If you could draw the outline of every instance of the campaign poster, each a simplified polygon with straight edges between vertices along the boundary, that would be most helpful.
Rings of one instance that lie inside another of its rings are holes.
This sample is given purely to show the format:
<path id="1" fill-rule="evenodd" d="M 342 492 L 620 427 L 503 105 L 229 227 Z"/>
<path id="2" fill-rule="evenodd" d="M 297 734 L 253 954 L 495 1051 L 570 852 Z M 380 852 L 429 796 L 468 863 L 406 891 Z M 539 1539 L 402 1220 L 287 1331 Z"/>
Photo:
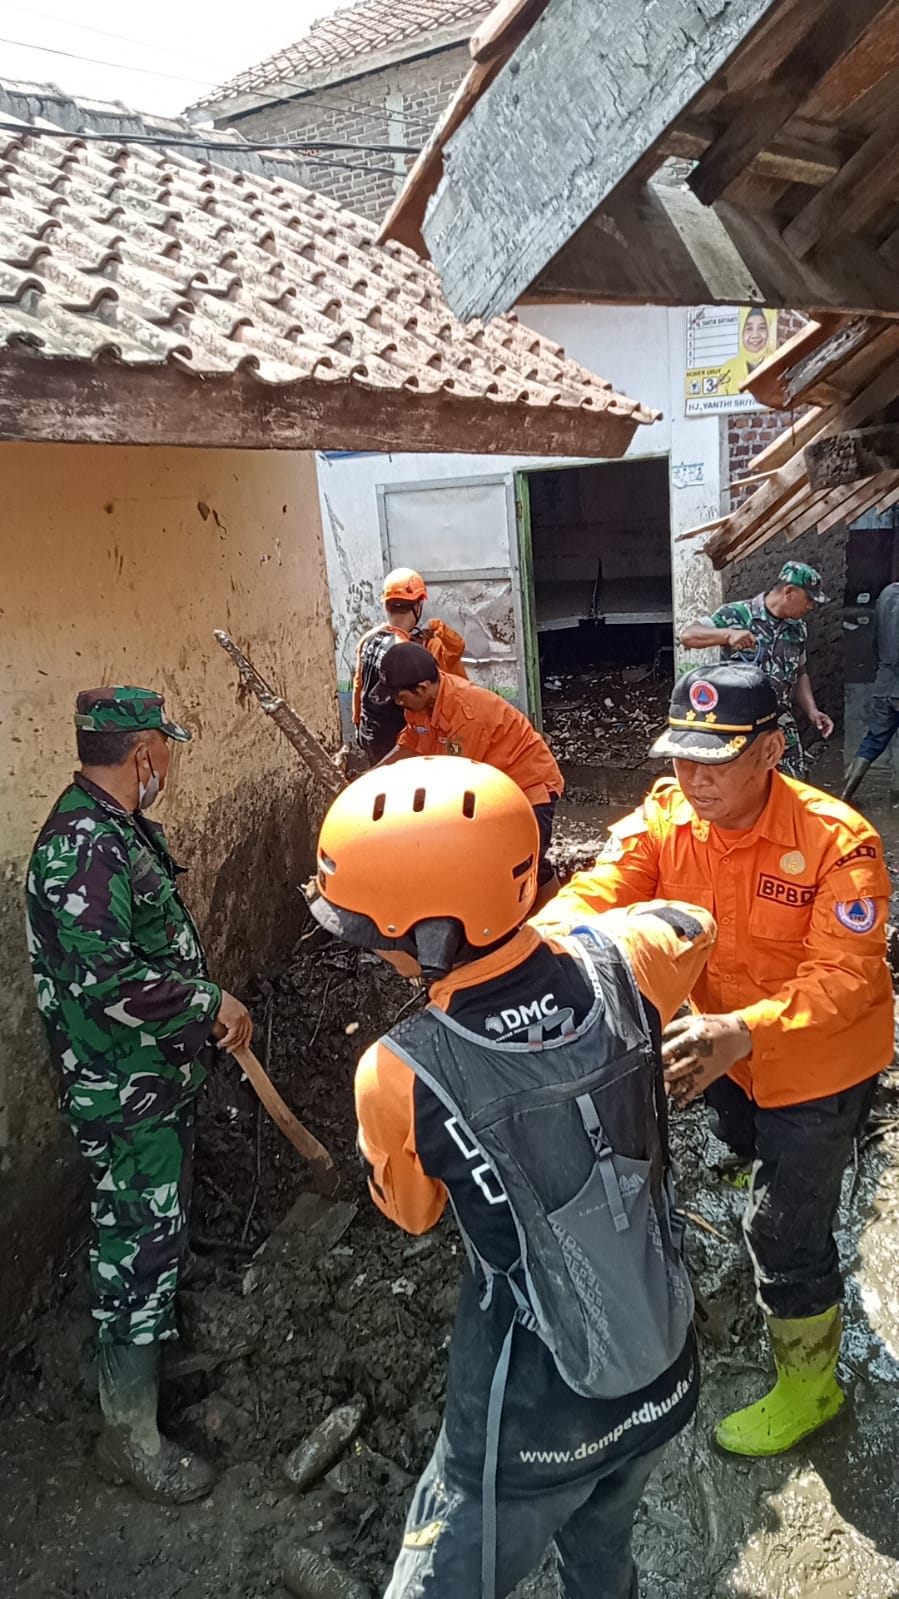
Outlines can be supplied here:
<path id="1" fill-rule="evenodd" d="M 687 416 L 734 413 L 762 408 L 749 392 L 741 393 L 740 385 L 748 375 L 772 355 L 777 345 L 777 311 L 756 307 L 717 307 L 692 308 L 687 315 L 685 410 Z"/>

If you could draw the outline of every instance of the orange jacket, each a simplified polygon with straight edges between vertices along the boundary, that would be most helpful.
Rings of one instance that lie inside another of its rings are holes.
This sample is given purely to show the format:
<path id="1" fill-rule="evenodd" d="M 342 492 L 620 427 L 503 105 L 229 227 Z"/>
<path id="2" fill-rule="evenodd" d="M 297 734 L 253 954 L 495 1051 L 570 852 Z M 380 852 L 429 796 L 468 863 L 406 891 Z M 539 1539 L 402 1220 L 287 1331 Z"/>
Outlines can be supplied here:
<path id="1" fill-rule="evenodd" d="M 415 1145 L 414 1071 L 382 1042 L 376 1042 L 361 1057 L 354 1080 L 360 1151 L 371 1168 L 370 1190 L 373 1201 L 388 1218 L 410 1233 L 421 1234 L 438 1223 L 448 1197 L 444 1183 L 424 1172 Z M 671 1019 L 697 981 L 714 940 L 714 921 L 704 911 L 684 906 L 701 923 L 702 931 L 690 941 L 661 919 L 624 910 L 597 918 L 605 934 L 613 938 L 627 957 L 641 992 L 658 1011 L 663 1025 Z M 539 943 L 540 935 L 528 925 L 500 949 L 449 974 L 430 988 L 430 1001 L 445 1012 L 459 988 L 497 981 L 528 958 Z M 571 924 L 583 919 L 578 912 Z M 550 940 L 552 949 L 561 947 Z"/>
<path id="2" fill-rule="evenodd" d="M 893 1050 L 893 994 L 885 953 L 885 927 L 891 886 L 878 833 L 849 806 L 813 788 L 775 773 L 765 811 L 751 830 L 727 841 L 696 815 L 672 777 L 657 782 L 641 808 L 612 826 L 610 841 L 593 870 L 577 874 L 535 920 L 551 927 L 560 911 L 568 919 L 579 906 L 596 912 L 658 895 L 692 901 L 713 912 L 718 924 L 718 942 L 690 997 L 695 1009 L 707 1013 L 739 1013 L 752 1034 L 752 1054 L 729 1074 L 762 1106 L 772 1107 L 828 1097 L 870 1077 L 889 1063 Z"/>
<path id="3" fill-rule="evenodd" d="M 550 793 L 561 795 L 565 784 L 548 746 L 526 717 L 495 692 L 442 673 L 437 697 L 431 711 L 406 711 L 406 727 L 400 734 L 397 744 L 420 755 L 451 754 L 490 764 L 514 780 L 533 806 L 548 802 Z"/>
<path id="4" fill-rule="evenodd" d="M 465 640 L 461 636 L 440 619 L 434 618 L 425 623 L 416 638 L 434 657 L 440 670 L 467 680 L 467 675 L 462 659 L 465 648 Z M 354 726 L 360 726 L 363 681 L 362 658 L 365 644 L 376 635 L 386 632 L 394 634 L 397 643 L 412 641 L 413 635 L 385 620 L 368 631 L 359 639 L 357 646 L 352 691 L 352 715 Z"/>

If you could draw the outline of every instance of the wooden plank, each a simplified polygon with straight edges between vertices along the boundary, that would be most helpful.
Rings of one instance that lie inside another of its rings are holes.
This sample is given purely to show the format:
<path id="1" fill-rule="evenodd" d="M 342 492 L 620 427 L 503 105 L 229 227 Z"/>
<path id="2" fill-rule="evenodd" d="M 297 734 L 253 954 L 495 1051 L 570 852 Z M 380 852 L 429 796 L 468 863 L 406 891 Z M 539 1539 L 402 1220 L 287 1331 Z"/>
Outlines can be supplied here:
<path id="1" fill-rule="evenodd" d="M 838 505 L 818 520 L 818 532 L 821 536 L 837 526 L 850 523 L 865 512 L 880 496 L 886 486 L 882 480 L 869 479 L 857 485 L 854 491 L 848 493 L 844 490 Z"/>
<path id="2" fill-rule="evenodd" d="M 809 118 L 835 121 L 841 118 L 860 100 L 899 67 L 899 0 L 893 0 L 881 14 L 817 85 L 803 108 Z"/>
<path id="3" fill-rule="evenodd" d="M 806 476 L 804 456 L 797 452 L 754 494 L 733 512 L 728 522 L 712 542 L 717 552 L 740 543 L 744 536 L 750 536 L 774 515 L 795 492 Z M 885 364 L 860 393 L 843 409 L 834 411 L 830 418 L 819 430 L 816 436 L 822 438 L 860 426 L 894 399 L 899 391 L 899 329 L 891 328 L 884 348 Z"/>
<path id="4" fill-rule="evenodd" d="M 842 433 L 812 443 L 803 451 L 809 482 L 815 488 L 829 488 L 851 483 L 891 470 L 899 470 L 899 423 L 891 423 Z"/>
<path id="5" fill-rule="evenodd" d="M 499 57 L 506 60 L 546 6 L 548 0 L 498 0 L 500 1 L 476 29 L 470 40 L 469 49 L 472 59 L 482 65 L 490 64 Z"/>
<path id="6" fill-rule="evenodd" d="M 781 382 L 783 407 L 788 408 L 807 402 L 810 394 L 820 383 L 829 379 L 849 357 L 866 346 L 882 328 L 874 319 L 856 318 L 846 322 L 822 341 L 811 348 L 784 373 Z"/>
<path id="7" fill-rule="evenodd" d="M 786 542 L 794 542 L 816 527 L 821 516 L 835 507 L 838 502 L 838 496 L 825 493 L 811 493 L 805 504 L 804 511 L 792 519 L 784 531 Z"/>
<path id="8" fill-rule="evenodd" d="M 808 8 L 808 26 L 805 36 L 775 65 L 769 76 L 759 79 L 757 91 L 748 101 L 739 105 L 688 179 L 691 189 L 704 204 L 712 204 L 800 109 L 813 88 L 857 40 L 871 22 L 885 9 L 885 0 L 832 0 L 821 8 Z M 719 115 L 727 113 L 727 100 L 719 108 Z"/>
<path id="9" fill-rule="evenodd" d="M 837 174 L 817 192 L 783 229 L 783 238 L 793 252 L 803 259 L 825 236 L 829 240 L 857 231 L 864 232 L 867 226 L 893 202 L 897 142 L 899 138 L 899 113 L 894 109 L 892 114 L 862 145 Z"/>
<path id="10" fill-rule="evenodd" d="M 880 497 L 873 507 L 878 513 L 882 514 L 887 510 L 891 508 L 894 504 L 899 503 L 899 479 L 896 479 L 892 488 Z"/>
<path id="11" fill-rule="evenodd" d="M 672 20 L 669 5 L 646 5 L 644 0 L 550 0 L 544 12 L 446 146 L 444 177 L 425 217 L 423 234 L 451 307 L 464 319 L 491 315 L 510 306 L 594 211 L 607 199 L 699 91 L 744 42 L 752 29 L 780 4 L 774 0 L 678 0 L 677 31 L 682 48 L 672 48 Z"/>
<path id="12" fill-rule="evenodd" d="M 260 449 L 311 450 L 421 451 L 518 454 L 526 432 L 528 452 L 537 455 L 622 456 L 639 424 L 615 413 L 464 399 L 440 393 L 430 395 L 362 388 L 355 384 L 307 382 L 284 386 L 266 385 L 244 373 L 204 379 L 172 366 L 145 369 L 2 354 L 0 358 L 0 440 L 118 443 Z"/>

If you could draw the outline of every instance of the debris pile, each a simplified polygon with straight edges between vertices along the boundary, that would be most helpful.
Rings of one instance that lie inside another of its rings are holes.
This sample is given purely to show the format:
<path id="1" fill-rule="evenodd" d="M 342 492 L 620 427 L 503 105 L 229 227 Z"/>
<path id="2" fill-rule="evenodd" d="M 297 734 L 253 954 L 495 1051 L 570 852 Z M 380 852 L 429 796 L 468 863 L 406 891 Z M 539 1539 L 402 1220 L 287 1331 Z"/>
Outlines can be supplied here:
<path id="1" fill-rule="evenodd" d="M 657 676 L 649 666 L 631 667 L 611 672 L 593 669 L 575 674 L 559 674 L 545 678 L 543 685 L 544 732 L 557 759 L 567 763 L 636 769 L 646 762 L 648 746 L 665 724 L 672 685 L 671 678 Z"/>

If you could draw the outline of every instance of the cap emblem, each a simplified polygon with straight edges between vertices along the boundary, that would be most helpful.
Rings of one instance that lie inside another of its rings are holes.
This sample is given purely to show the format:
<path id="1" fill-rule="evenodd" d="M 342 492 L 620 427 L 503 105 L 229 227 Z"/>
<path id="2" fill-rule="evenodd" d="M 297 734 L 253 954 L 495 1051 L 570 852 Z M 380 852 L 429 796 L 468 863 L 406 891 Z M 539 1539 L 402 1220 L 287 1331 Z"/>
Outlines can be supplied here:
<path id="1" fill-rule="evenodd" d="M 698 680 L 691 687 L 689 693 L 690 702 L 693 708 L 697 713 L 702 712 L 709 713 L 717 706 L 719 697 L 717 689 L 711 684 L 703 680 Z"/>

